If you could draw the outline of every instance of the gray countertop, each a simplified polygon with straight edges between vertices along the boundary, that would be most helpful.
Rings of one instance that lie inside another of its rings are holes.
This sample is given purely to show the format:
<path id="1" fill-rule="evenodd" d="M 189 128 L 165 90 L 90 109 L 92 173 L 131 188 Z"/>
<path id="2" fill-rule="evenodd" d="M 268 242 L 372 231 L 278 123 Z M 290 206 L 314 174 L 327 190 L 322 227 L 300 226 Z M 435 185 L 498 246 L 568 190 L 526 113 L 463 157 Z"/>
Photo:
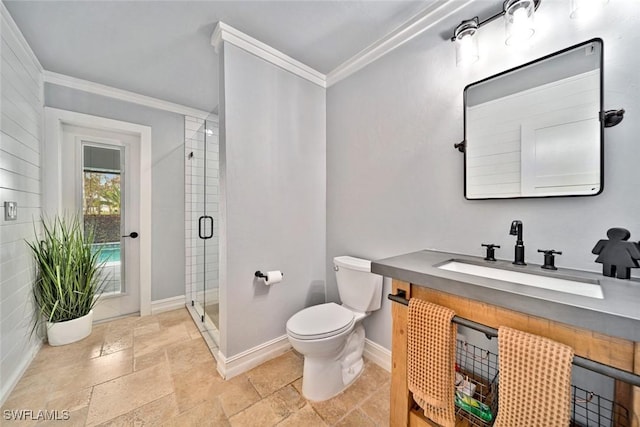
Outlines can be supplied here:
<path id="1" fill-rule="evenodd" d="M 403 281 L 528 314 L 553 320 L 608 335 L 640 342 L 640 279 L 623 280 L 606 277 L 595 273 L 561 268 L 553 272 L 542 270 L 539 265 L 514 266 L 508 261 L 487 262 L 478 257 L 428 250 L 425 250 L 373 261 L 371 265 L 372 272 Z M 605 299 L 593 298 L 481 277 L 437 268 L 437 266 L 452 260 L 457 260 L 485 266 L 547 276 L 599 282 Z"/>

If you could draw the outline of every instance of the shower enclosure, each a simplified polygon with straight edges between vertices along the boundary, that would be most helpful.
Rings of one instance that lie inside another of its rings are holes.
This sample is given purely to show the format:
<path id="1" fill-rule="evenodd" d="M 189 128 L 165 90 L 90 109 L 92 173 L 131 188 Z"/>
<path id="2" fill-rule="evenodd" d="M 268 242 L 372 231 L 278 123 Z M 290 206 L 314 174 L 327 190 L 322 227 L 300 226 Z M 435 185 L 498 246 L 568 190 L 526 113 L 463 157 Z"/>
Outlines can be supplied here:
<path id="1" fill-rule="evenodd" d="M 218 296 L 219 282 L 219 181 L 218 123 L 214 120 L 206 120 L 185 116 L 185 227 L 186 275 L 185 279 L 187 300 L 191 313 L 212 350 L 219 346 L 219 300 Z"/>

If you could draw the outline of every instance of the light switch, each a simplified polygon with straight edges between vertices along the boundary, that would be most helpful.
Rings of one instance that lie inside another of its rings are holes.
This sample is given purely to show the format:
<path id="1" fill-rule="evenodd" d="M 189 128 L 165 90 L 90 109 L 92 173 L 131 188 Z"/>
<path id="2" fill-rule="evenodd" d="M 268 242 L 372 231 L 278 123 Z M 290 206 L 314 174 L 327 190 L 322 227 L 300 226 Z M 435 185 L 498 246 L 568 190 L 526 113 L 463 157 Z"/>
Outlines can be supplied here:
<path id="1" fill-rule="evenodd" d="M 17 218 L 17 202 L 7 201 L 5 201 L 4 204 L 5 215 L 4 217 L 5 221 L 14 220 L 18 219 Z"/>

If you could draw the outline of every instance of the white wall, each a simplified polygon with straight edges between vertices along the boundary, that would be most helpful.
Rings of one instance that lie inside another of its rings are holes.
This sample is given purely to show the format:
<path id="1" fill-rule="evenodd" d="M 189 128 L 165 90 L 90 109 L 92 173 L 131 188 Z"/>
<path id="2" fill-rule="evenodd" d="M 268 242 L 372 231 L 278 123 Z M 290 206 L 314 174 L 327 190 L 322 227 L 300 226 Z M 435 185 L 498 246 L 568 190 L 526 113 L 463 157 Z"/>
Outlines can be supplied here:
<path id="1" fill-rule="evenodd" d="M 151 300 L 156 301 L 181 295 L 185 292 L 184 232 L 184 116 L 93 94 L 46 83 L 45 88 L 45 106 L 150 126 L 152 130 L 152 243 L 152 255 Z"/>
<path id="2" fill-rule="evenodd" d="M 30 337 L 30 322 L 32 318 L 31 286 L 33 279 L 33 267 L 31 255 L 25 239 L 34 241 L 34 229 L 40 229 L 41 197 L 40 158 L 43 120 L 42 77 L 41 67 L 20 41 L 22 37 L 15 27 L 4 6 L 0 4 L 2 22 L 0 27 L 1 41 L 0 55 L 2 62 L 0 69 L 1 80 L 0 161 L 0 404 L 4 401 L 39 347 L 40 341 L 35 337 Z M 4 221 L 4 201 L 14 201 L 18 203 L 18 218 L 14 221 Z"/>
<path id="3" fill-rule="evenodd" d="M 221 268 L 220 309 L 221 353 L 229 357 L 284 335 L 286 320 L 303 307 L 324 301 L 325 269 L 325 200 L 326 178 L 325 89 L 294 75 L 225 42 L 221 59 L 220 141 L 221 193 L 221 235 L 223 252 Z M 256 270 L 283 270 L 284 282 L 268 287 L 254 277 Z"/>
<path id="4" fill-rule="evenodd" d="M 637 24 L 640 20 L 640 9 L 636 1 L 623 0 L 608 4 L 597 19 L 590 22 L 569 20 L 569 1 L 542 1 L 536 17 L 538 30 L 530 50 L 515 53 L 504 47 L 504 23 L 498 19 L 479 30 L 481 60 L 468 69 L 455 67 L 455 46 L 442 37 L 454 29 L 436 27 L 327 90 L 327 261 L 337 255 L 346 254 L 373 259 L 429 248 L 482 256 L 481 243 L 494 243 L 503 246 L 496 252 L 499 258 L 512 259 L 515 240 L 508 233 L 511 219 L 523 219 L 528 262 L 542 263 L 538 248 L 562 250 L 556 265 L 601 272 L 590 251 L 609 227 L 628 227 L 634 240 L 640 239 L 640 199 L 638 195 L 640 146 L 638 142 L 640 99 L 637 46 L 640 40 Z M 605 174 L 604 193 L 594 197 L 516 200 L 466 201 L 463 195 L 463 155 L 452 146 L 463 139 L 463 89 L 467 84 L 594 37 L 604 39 L 604 109 L 625 108 L 627 115 L 619 126 L 605 130 Z M 366 320 L 367 337 L 389 349 L 391 334 L 390 303 L 385 298 L 382 309 Z M 330 301 L 338 299 L 333 271 L 327 263 L 327 281 Z M 471 18 L 463 10 L 452 21 Z"/>

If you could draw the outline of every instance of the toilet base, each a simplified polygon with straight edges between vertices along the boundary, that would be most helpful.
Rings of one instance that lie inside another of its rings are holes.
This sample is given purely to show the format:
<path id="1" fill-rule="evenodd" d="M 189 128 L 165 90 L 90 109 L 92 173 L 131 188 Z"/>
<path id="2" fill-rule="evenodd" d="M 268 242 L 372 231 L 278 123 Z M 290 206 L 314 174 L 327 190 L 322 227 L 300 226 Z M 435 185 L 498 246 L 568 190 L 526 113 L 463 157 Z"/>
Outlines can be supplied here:
<path id="1" fill-rule="evenodd" d="M 363 357 L 365 333 L 362 324 L 357 324 L 353 331 L 347 339 L 343 350 L 335 358 L 315 357 L 304 354 L 304 360 L 302 393 L 305 398 L 312 401 L 322 401 L 330 399 L 343 391 L 357 379 L 362 372 L 364 367 Z"/>

